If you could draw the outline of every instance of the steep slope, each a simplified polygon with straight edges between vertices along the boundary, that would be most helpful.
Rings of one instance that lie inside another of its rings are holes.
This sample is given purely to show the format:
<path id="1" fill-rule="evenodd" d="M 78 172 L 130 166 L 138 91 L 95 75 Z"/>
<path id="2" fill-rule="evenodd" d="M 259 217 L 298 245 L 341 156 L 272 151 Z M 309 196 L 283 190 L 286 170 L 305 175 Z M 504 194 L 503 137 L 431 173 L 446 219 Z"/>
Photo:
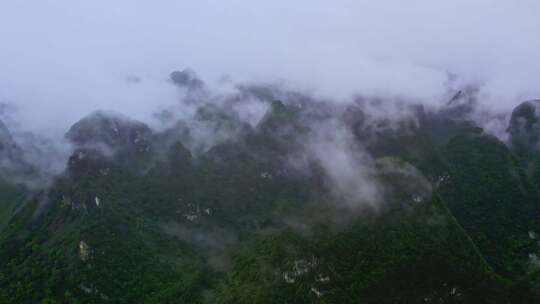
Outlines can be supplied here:
<path id="1" fill-rule="evenodd" d="M 540 228 L 540 202 L 537 189 L 528 178 L 520 164 L 505 145 L 494 137 L 483 134 L 481 131 L 464 133 L 455 137 L 448 143 L 445 153 L 450 165 L 449 175 L 445 178 L 440 190 L 443 198 L 447 201 L 450 209 L 478 246 L 490 264 L 501 274 L 513 277 L 525 274 L 531 267 L 529 255 L 536 255 L 539 251 L 536 236 Z"/>

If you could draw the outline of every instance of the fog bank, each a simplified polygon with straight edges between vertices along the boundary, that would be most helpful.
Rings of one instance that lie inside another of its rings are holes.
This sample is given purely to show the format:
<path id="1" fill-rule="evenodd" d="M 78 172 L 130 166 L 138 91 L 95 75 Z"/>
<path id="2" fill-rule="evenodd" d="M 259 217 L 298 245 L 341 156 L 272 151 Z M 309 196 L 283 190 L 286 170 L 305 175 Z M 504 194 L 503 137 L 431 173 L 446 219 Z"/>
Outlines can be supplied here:
<path id="1" fill-rule="evenodd" d="M 472 84 L 480 86 L 480 101 L 496 109 L 508 109 L 523 100 L 540 96 L 538 72 L 540 68 L 540 3 L 536 1 L 483 0 L 438 2 L 414 0 L 406 3 L 399 1 L 257 1 L 200 1 L 194 2 L 166 0 L 153 2 L 119 0 L 113 1 L 74 2 L 65 0 L 3 1 L 0 5 L 0 102 L 14 104 L 19 110 L 19 121 L 28 130 L 62 134 L 72 123 L 95 109 L 114 110 L 148 122 L 156 109 L 176 103 L 177 89 L 166 80 L 171 71 L 192 66 L 210 86 L 219 87 L 225 78 L 241 82 L 279 82 L 293 88 L 338 101 L 345 101 L 357 94 L 386 97 L 405 97 L 427 103 L 442 102 L 449 75 L 456 75 L 454 85 Z"/>

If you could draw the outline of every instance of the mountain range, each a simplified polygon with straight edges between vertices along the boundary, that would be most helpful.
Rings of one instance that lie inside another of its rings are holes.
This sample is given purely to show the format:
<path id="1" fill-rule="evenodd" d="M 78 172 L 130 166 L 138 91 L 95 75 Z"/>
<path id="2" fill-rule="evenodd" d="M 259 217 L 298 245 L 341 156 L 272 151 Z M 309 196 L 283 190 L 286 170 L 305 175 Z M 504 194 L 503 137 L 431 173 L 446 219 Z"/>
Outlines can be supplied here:
<path id="1" fill-rule="evenodd" d="M 508 139 L 502 140 L 483 130 L 473 119 L 474 92 L 465 90 L 454 95 L 446 105 L 434 109 L 418 104 L 397 104 L 398 115 L 388 115 L 385 100 L 364 100 L 344 105 L 312 100 L 291 93 L 281 94 L 279 100 L 263 87 L 242 87 L 243 96 L 219 102 L 202 102 L 204 83 L 188 71 L 171 73 L 171 80 L 176 86 L 189 88 L 194 115 L 189 121 L 162 112 L 167 126 L 157 129 L 116 112 L 96 111 L 78 121 L 64 134 L 71 151 L 65 170 L 39 188 L 33 178 L 41 174 L 2 122 L 0 127 L 0 303 L 404 303 L 540 303 L 540 100 L 525 101 L 511 113 L 507 128 Z M 255 124 L 241 117 L 240 109 L 247 96 L 255 95 L 264 102 L 265 113 Z"/>

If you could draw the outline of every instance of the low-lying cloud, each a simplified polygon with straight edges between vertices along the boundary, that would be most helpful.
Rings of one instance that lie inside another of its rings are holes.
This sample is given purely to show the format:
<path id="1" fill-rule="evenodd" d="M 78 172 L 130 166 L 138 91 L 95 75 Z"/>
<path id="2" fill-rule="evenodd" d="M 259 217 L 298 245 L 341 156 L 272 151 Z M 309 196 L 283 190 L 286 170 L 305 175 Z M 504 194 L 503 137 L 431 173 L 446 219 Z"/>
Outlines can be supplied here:
<path id="1" fill-rule="evenodd" d="M 270 100 L 279 99 L 298 105 L 316 101 L 344 108 L 351 104 L 368 113 L 366 125 L 372 119 L 385 127 L 399 128 L 406 117 L 417 118 L 411 104 L 423 104 L 428 111 L 445 105 L 457 91 L 473 89 L 471 95 L 477 104 L 469 117 L 504 141 L 511 108 L 522 101 L 540 97 L 540 31 L 540 3 L 535 1 L 485 0 L 440 2 L 413 0 L 405 4 L 400 1 L 276 1 L 252 2 L 237 0 L 222 2 L 208 1 L 188 2 L 167 0 L 156 2 L 145 2 L 121 0 L 113 3 L 101 0 L 79 3 L 63 0 L 4 2 L 0 6 L 0 119 L 7 125 L 30 165 L 50 177 L 62 172 L 72 148 L 62 138 L 72 124 L 97 109 L 111 110 L 144 122 L 155 130 L 163 130 L 182 120 L 190 131 L 191 142 L 183 142 L 192 151 L 205 151 L 215 144 L 241 136 L 245 125 L 254 128 L 266 113 Z M 308 145 L 338 192 L 347 194 L 345 201 L 375 204 L 380 193 L 370 176 L 375 162 L 360 146 L 351 146 L 351 134 L 342 125 L 322 124 Z M 232 120 L 201 119 L 201 105 L 209 105 L 204 110 L 233 115 Z"/>

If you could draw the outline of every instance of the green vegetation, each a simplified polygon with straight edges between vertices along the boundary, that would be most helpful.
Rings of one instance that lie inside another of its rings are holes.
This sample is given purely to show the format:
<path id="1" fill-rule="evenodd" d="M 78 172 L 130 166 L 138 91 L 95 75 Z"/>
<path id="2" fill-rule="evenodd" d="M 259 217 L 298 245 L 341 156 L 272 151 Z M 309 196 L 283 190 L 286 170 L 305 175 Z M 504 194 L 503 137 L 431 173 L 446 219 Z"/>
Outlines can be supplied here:
<path id="1" fill-rule="evenodd" d="M 89 119 L 78 125 L 70 134 L 82 142 L 70 158 L 66 173 L 56 178 L 46 193 L 22 190 L 0 182 L 0 304 L 17 303 L 319 303 L 539 303 L 538 245 L 540 202 L 537 188 L 517 156 L 500 141 L 465 123 L 453 122 L 450 132 L 437 125 L 432 130 L 422 124 L 403 131 L 387 128 L 368 141 L 362 127 L 352 130 L 354 144 L 366 142 L 366 150 L 377 159 L 364 159 L 366 172 L 358 172 L 358 180 L 369 177 L 379 192 L 373 205 L 358 203 L 358 197 L 336 195 L 328 176 L 304 143 L 313 131 L 308 117 L 326 120 L 326 113 L 304 113 L 281 102 L 273 102 L 268 113 L 256 128 L 240 124 L 218 108 L 201 109 L 199 118 L 215 121 L 217 128 L 240 129 L 239 138 L 221 142 L 204 151 L 193 154 L 176 135 L 169 139 L 167 133 L 153 135 L 145 126 L 134 122 L 104 136 L 106 142 L 120 149 L 111 156 L 86 143 L 104 132 Z M 118 122 L 100 113 L 99 119 L 116 128 Z M 85 134 L 85 123 L 92 125 L 91 134 Z M 300 169 L 290 167 L 293 160 L 303 165 Z M 364 153 L 356 146 L 352 144 L 351 153 Z"/>

